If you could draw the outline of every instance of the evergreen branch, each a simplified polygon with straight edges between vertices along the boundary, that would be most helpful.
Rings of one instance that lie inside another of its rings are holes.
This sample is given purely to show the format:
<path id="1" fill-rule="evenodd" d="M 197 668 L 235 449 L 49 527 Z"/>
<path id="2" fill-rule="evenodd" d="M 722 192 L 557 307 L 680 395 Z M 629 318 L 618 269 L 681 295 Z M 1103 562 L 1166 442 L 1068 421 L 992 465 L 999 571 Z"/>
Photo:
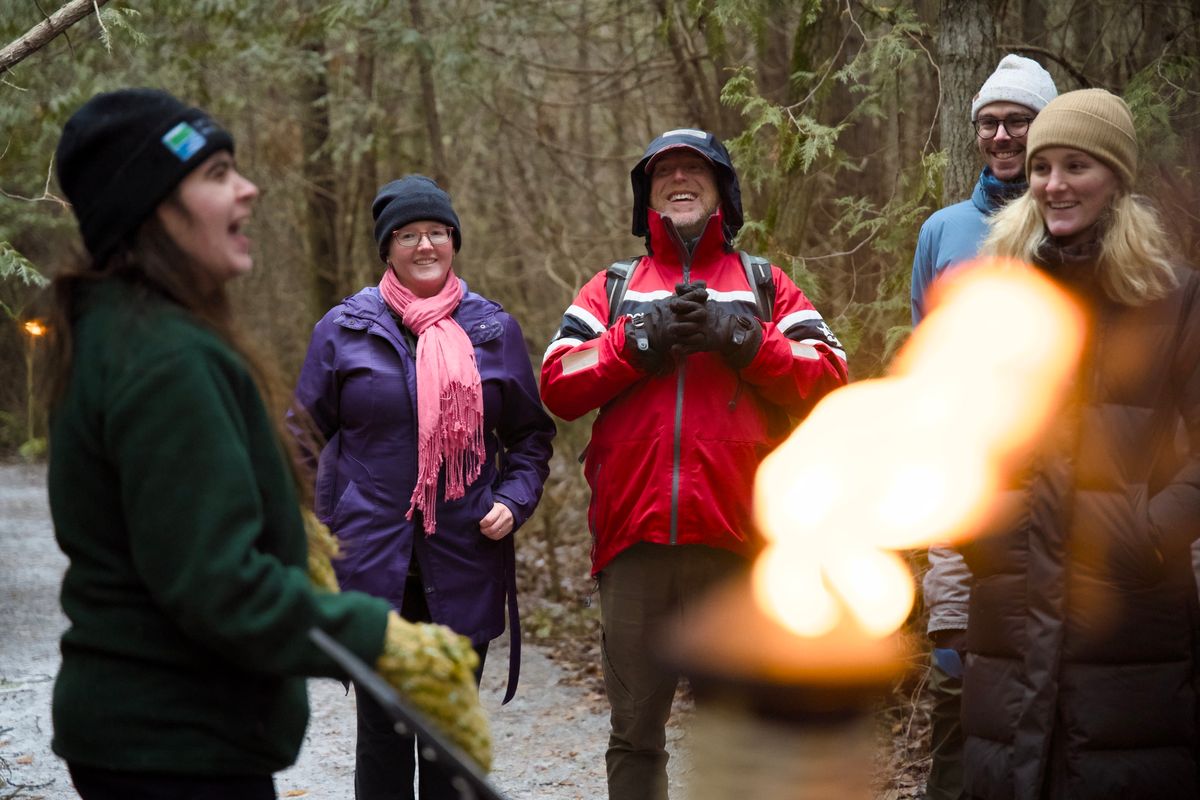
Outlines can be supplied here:
<path id="1" fill-rule="evenodd" d="M 26 258 L 6 241 L 0 240 L 0 279 L 6 280 L 15 279 L 26 285 L 42 289 L 51 282 Z"/>

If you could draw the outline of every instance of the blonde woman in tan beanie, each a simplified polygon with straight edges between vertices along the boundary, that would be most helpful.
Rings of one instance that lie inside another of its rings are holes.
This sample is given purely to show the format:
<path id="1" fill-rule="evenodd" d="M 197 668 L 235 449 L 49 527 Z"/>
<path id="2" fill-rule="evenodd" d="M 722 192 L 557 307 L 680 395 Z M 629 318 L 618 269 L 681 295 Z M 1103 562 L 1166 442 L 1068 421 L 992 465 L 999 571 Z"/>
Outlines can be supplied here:
<path id="1" fill-rule="evenodd" d="M 996 214 L 983 252 L 1026 259 L 1045 271 L 1082 302 L 1090 314 L 1089 342 L 1071 405 L 1023 483 L 1026 512 L 1013 530 L 963 548 L 974 578 L 968 616 L 968 653 L 963 697 L 964 775 L 968 798 L 1121 798 L 1200 798 L 1197 668 L 1199 608 L 1188 548 L 1200 531 L 1200 278 L 1172 261 L 1166 235 L 1149 205 L 1131 194 L 1138 162 L 1133 117 L 1119 96 L 1091 88 L 1062 95 L 1048 104 L 1029 127 L 1027 156 L 1030 191 Z M 1173 446 L 1179 427 L 1187 431 L 1186 453 Z M 1013 325 L 1019 326 L 1022 309 L 1013 309 Z"/>
<path id="2" fill-rule="evenodd" d="M 1095 262 L 1095 278 L 1113 301 L 1137 306 L 1164 296 L 1176 283 L 1167 236 L 1154 210 L 1131 194 L 1137 168 L 1138 150 L 1132 115 L 1123 99 L 1102 89 L 1085 89 L 1067 93 L 1050 102 L 1029 128 L 1026 160 L 1030 191 L 994 217 L 982 252 L 1013 256 L 1032 263 L 1058 249 L 1070 261 L 1089 253 Z"/>

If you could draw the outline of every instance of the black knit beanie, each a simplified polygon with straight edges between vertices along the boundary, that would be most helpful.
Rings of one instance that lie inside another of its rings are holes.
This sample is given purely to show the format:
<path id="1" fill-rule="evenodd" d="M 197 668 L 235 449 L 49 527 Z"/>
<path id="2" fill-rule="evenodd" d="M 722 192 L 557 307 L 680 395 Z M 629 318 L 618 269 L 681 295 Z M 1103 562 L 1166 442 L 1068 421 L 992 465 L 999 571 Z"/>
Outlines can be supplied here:
<path id="1" fill-rule="evenodd" d="M 462 243 L 461 226 L 458 218 L 452 207 L 450 197 L 430 178 L 420 175 L 412 174 L 385 184 L 379 191 L 372 205 L 372 211 L 375 222 L 374 230 L 381 260 L 386 263 L 392 232 L 414 221 L 431 220 L 441 222 L 453 228 L 452 236 L 455 253 L 460 250 Z"/>
<path id="2" fill-rule="evenodd" d="M 198 108 L 190 108 L 171 95 L 158 89 L 125 89 L 96 95 L 79 108 L 65 124 L 56 152 L 57 172 L 60 186 L 73 207 L 86 248 L 99 266 L 155 209 L 187 175 L 214 152 L 234 149 L 233 137 Z"/>

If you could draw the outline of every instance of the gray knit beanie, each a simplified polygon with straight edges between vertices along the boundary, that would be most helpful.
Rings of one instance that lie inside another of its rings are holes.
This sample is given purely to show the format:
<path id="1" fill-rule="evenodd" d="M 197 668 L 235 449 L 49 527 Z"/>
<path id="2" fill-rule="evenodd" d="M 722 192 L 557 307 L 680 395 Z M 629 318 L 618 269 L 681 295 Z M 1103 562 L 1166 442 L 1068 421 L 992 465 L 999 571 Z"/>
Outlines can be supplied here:
<path id="1" fill-rule="evenodd" d="M 993 102 L 1012 102 L 1029 108 L 1037 114 L 1057 95 L 1057 89 L 1051 76 L 1037 61 L 1010 53 L 1000 61 L 995 71 L 989 76 L 971 103 L 971 120 L 975 121 L 981 108 Z"/>

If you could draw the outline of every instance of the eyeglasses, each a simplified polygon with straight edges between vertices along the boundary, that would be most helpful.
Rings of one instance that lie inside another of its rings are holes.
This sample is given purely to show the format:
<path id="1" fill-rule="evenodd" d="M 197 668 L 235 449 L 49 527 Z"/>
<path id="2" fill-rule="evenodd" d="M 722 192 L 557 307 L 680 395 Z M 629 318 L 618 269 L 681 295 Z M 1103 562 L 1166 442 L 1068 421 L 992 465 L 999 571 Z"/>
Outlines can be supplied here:
<path id="1" fill-rule="evenodd" d="M 1012 115 L 1001 120 L 988 117 L 981 118 L 972 122 L 977 136 L 982 139 L 992 139 L 997 135 L 999 127 L 1002 123 L 1009 137 L 1019 137 L 1026 134 L 1033 117 L 1025 115 Z"/>
<path id="2" fill-rule="evenodd" d="M 432 229 L 425 232 L 408 232 L 394 231 L 391 236 L 401 247 L 412 248 L 419 246 L 422 238 L 428 238 L 431 245 L 438 246 L 446 244 L 451 239 L 454 228 L 450 227 Z"/>

